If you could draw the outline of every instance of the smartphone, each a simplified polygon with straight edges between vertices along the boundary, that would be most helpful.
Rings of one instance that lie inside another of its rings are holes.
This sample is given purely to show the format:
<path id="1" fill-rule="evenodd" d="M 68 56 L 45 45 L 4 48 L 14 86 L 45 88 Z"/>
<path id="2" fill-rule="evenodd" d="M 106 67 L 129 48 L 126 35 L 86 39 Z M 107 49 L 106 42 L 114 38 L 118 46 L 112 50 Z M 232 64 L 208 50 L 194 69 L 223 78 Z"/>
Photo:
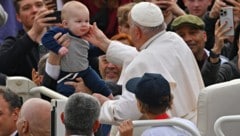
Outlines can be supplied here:
<path id="1" fill-rule="evenodd" d="M 233 13 L 233 7 L 229 6 L 227 7 L 222 7 L 220 11 L 220 24 L 224 24 L 226 22 L 228 23 L 225 25 L 225 29 L 229 28 L 230 26 L 231 28 L 231 30 L 224 34 L 228 36 L 233 36 L 234 34 L 234 28 Z"/>
<path id="2" fill-rule="evenodd" d="M 46 23 L 61 23 L 62 22 L 61 17 L 61 11 L 54 11 L 54 12 L 46 16 L 47 17 L 56 17 L 56 20 L 49 21 Z"/>

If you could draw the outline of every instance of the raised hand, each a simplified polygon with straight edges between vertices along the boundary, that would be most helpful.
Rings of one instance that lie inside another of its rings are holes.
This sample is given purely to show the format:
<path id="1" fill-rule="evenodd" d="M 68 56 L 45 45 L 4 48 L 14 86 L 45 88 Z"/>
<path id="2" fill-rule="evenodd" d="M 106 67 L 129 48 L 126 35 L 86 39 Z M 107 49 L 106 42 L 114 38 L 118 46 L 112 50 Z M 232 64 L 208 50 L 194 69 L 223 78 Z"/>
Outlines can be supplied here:
<path id="1" fill-rule="evenodd" d="M 177 5 L 177 1 L 175 0 L 155 0 L 157 1 L 152 1 L 153 3 L 159 6 L 162 10 L 166 10 L 167 12 L 171 12 L 173 15 L 178 16 L 183 15 L 186 13 Z"/>
<path id="2" fill-rule="evenodd" d="M 209 16 L 211 18 L 215 18 L 215 19 L 219 17 L 219 15 L 221 8 L 226 6 L 228 5 L 224 2 L 222 1 L 224 0 L 215 0 L 214 4 L 210 11 Z"/>
<path id="3" fill-rule="evenodd" d="M 214 53 L 219 54 L 221 53 L 222 49 L 224 46 L 224 40 L 228 38 L 225 34 L 226 32 L 230 31 L 231 28 L 223 29 L 226 27 L 224 27 L 226 24 L 227 23 L 220 25 L 220 21 L 218 20 L 215 25 L 215 42 L 214 46 L 212 50 Z"/>
<path id="4" fill-rule="evenodd" d="M 55 25 L 59 25 L 56 23 L 57 24 L 51 23 L 47 23 L 48 21 L 52 21 L 56 19 L 56 17 L 47 17 L 45 16 L 54 12 L 53 10 L 48 10 L 45 8 L 44 8 L 40 10 L 36 15 L 34 19 L 33 25 L 31 29 L 28 32 L 28 34 L 33 41 L 40 43 L 42 36 L 46 31 L 47 27 L 53 26 Z"/>

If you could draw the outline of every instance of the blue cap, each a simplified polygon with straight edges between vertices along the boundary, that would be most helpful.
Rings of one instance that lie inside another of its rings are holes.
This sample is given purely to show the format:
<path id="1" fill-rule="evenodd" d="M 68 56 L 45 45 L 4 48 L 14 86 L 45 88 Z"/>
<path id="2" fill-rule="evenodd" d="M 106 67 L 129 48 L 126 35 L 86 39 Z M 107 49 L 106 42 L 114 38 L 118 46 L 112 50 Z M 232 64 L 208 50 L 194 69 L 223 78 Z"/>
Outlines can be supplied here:
<path id="1" fill-rule="evenodd" d="M 160 99 L 163 97 L 168 96 L 170 97 L 171 95 L 169 82 L 160 74 L 152 73 L 145 73 L 142 77 L 138 77 L 130 79 L 127 83 L 126 85 L 126 89 L 131 92 L 135 94 L 137 98 L 138 99 L 142 102 L 151 106 L 156 106 L 161 105 L 162 100 Z"/>

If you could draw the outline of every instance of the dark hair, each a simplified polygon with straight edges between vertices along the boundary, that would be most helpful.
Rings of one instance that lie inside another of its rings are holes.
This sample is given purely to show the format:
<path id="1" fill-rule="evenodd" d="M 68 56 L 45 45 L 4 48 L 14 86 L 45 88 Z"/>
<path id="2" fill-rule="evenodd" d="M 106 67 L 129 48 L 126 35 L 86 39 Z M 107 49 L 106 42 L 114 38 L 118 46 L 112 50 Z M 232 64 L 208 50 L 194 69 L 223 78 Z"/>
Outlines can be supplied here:
<path id="1" fill-rule="evenodd" d="M 7 88 L 3 88 L 5 89 L 0 88 L 0 96 L 2 96 L 9 105 L 9 110 L 12 111 L 16 108 L 19 108 L 20 109 L 22 105 L 23 102 L 22 101 L 21 97 L 20 97 L 15 93 L 9 89 Z"/>
<path id="2" fill-rule="evenodd" d="M 16 13 L 20 13 L 19 12 L 20 7 L 19 2 L 23 0 L 13 0 L 13 2 Z"/>
<path id="3" fill-rule="evenodd" d="M 239 51 L 238 46 L 239 39 L 240 33 L 240 26 L 239 24 L 235 30 L 235 33 L 233 42 L 233 46 L 232 46 L 229 58 L 231 61 L 238 53 L 238 49 Z"/>
<path id="4" fill-rule="evenodd" d="M 157 115 L 157 114 L 161 114 L 165 113 L 168 109 L 171 109 L 171 107 L 173 99 L 173 95 L 169 95 L 171 96 L 164 96 L 160 98 L 159 97 L 160 104 L 156 106 L 151 105 L 144 103 L 138 99 L 138 100 L 142 105 L 143 110 L 149 113 Z"/>

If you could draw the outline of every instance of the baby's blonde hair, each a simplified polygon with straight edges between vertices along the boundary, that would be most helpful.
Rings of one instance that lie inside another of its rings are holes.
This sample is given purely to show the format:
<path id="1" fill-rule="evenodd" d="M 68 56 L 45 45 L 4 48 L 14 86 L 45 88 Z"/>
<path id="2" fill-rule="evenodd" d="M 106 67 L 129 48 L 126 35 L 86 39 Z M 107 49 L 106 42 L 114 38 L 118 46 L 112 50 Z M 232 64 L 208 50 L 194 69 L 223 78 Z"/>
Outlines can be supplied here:
<path id="1" fill-rule="evenodd" d="M 75 1 L 70 1 L 66 3 L 63 5 L 61 16 L 62 20 L 67 19 L 69 18 L 67 17 L 70 17 L 73 12 L 81 12 L 81 10 L 84 10 L 88 12 L 89 14 L 89 11 L 87 7 L 83 4 L 81 2 Z M 76 11 L 77 10 L 79 11 Z"/>

